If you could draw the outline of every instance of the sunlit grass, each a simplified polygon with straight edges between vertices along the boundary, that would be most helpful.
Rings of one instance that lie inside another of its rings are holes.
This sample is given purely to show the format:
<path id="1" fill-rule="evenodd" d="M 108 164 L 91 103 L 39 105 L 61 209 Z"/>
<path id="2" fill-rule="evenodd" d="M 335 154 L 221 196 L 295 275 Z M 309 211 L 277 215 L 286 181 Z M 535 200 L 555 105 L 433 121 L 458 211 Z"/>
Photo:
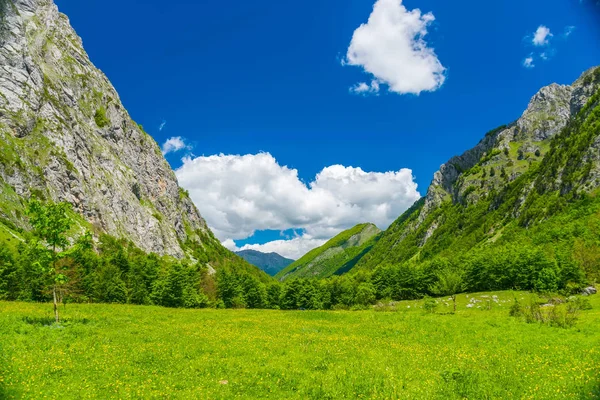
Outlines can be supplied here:
<path id="1" fill-rule="evenodd" d="M 51 323 L 52 311 L 48 304 L 0 303 L 0 398 L 183 398 L 220 399 L 224 398 L 323 399 L 358 398 L 387 399 L 530 398 L 534 399 L 597 398 L 600 379 L 600 296 L 591 296 L 593 310 L 583 312 L 575 328 L 563 329 L 525 323 L 507 315 L 513 294 L 503 291 L 490 310 L 465 307 L 469 300 L 465 295 L 459 296 L 459 310 L 456 315 L 449 314 L 450 308 L 442 304 L 437 314 L 424 314 L 420 302 L 402 302 L 396 312 L 358 312 L 235 310 L 187 310 L 137 306 L 103 305 L 68 305 L 62 314 L 65 320 L 60 328 Z"/>

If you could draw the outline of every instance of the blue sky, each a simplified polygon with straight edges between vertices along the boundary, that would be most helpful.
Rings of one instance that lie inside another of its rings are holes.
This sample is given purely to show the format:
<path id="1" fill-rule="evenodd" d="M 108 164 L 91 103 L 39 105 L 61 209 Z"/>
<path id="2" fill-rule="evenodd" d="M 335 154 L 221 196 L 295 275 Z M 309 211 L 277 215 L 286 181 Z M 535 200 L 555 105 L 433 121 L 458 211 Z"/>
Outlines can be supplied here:
<path id="1" fill-rule="evenodd" d="M 416 191 L 409 184 L 411 172 L 422 196 L 439 164 L 475 145 L 485 132 L 516 119 L 539 88 L 552 82 L 571 83 L 585 70 L 600 63 L 600 20 L 594 0 L 541 0 L 488 2 L 484 1 L 408 0 L 384 0 L 389 8 L 405 7 L 405 17 L 421 9 L 418 21 L 427 32 L 422 38 L 426 56 L 443 66 L 443 83 L 414 82 L 388 66 L 408 65 L 401 58 L 396 65 L 384 59 L 390 47 L 372 50 L 383 43 L 375 28 L 353 41 L 353 33 L 371 16 L 375 0 L 237 1 L 200 1 L 56 0 L 60 10 L 69 16 L 93 62 L 111 79 L 130 113 L 161 144 L 175 136 L 183 139 L 166 157 L 175 169 L 182 167 L 182 156 L 190 156 L 182 174 L 198 207 L 222 240 L 234 239 L 238 245 L 291 239 L 261 250 L 277 250 L 294 257 L 362 218 L 372 216 L 379 225 L 391 222 L 390 214 L 399 213 L 414 201 Z M 381 86 L 377 93 L 351 93 L 351 88 L 362 82 L 370 85 L 374 78 Z M 388 195 L 374 205 L 355 193 L 372 191 Z M 323 202 L 346 210 L 332 220 Z M 347 54 L 351 42 L 364 53 L 354 61 Z M 319 181 L 315 175 L 334 165 L 361 169 L 327 169 Z M 367 64 L 381 76 L 366 73 L 361 66 Z M 407 81 L 409 89 L 389 90 Z M 295 183 L 294 179 L 309 185 L 307 192 Z M 543 36 L 534 44 L 535 31 Z M 245 239 L 255 230 L 266 231 Z M 198 182 L 212 190 L 197 188 Z M 261 184 L 265 180 L 282 184 Z M 295 240 L 305 235 L 309 241 Z M 399 174 L 382 175 L 390 170 Z M 229 204 L 220 209 L 219 201 Z M 375 186 L 364 182 L 380 182 Z"/>

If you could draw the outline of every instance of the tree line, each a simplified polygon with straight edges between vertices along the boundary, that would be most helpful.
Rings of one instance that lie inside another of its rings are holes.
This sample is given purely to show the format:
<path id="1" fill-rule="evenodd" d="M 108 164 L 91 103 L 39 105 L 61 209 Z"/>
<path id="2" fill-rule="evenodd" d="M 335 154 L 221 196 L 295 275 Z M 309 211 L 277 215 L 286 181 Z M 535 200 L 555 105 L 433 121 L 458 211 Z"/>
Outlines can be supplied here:
<path id="1" fill-rule="evenodd" d="M 600 249 L 585 242 L 576 242 L 571 251 L 547 251 L 542 247 L 523 242 L 476 248 L 464 254 L 435 257 L 429 260 L 377 266 L 374 270 L 364 270 L 325 279 L 295 279 L 284 282 L 263 279 L 232 263 L 213 270 L 197 250 L 195 260 L 182 260 L 145 253 L 130 242 L 102 234 L 96 242 L 89 233 L 73 241 L 68 238 L 71 227 L 68 204 L 42 204 L 34 200 L 28 207 L 29 221 L 33 229 L 14 250 L 4 247 L 0 248 L 0 299 L 26 301 L 53 302 L 57 321 L 59 304 L 74 302 L 121 303 L 192 308 L 263 308 L 288 310 L 305 309 L 361 309 L 383 300 L 408 300 L 431 296 L 452 296 L 465 291 L 485 291 L 511 289 L 574 293 L 599 277 Z"/>

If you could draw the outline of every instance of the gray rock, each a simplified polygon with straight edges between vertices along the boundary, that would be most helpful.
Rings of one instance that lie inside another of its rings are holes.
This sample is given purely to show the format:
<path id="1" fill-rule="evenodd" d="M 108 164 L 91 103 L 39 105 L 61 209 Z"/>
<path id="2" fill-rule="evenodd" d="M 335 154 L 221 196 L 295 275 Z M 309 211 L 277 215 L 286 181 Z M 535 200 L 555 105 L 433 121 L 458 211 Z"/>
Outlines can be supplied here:
<path id="1" fill-rule="evenodd" d="M 591 286 L 584 289 L 583 289 L 581 294 L 585 296 L 592 295 L 593 295 L 597 294 L 597 290 L 595 287 Z"/>
<path id="2" fill-rule="evenodd" d="M 69 201 L 96 231 L 129 239 L 145 251 L 182 257 L 184 253 L 180 244 L 202 232 L 211 240 L 216 241 L 208 232 L 207 225 L 186 193 L 180 189 L 174 173 L 162 155 L 158 144 L 132 120 L 121 103 L 118 94 L 105 75 L 90 62 L 79 38 L 70 26 L 68 18 L 60 13 L 52 0 L 6 0 L 0 22 L 0 139 L 0 193 L 4 198 L 12 193 L 27 198 L 35 192 L 55 201 Z M 23 221 L 9 209 L 0 209 L 0 213 L 22 227 Z M 101 110 L 106 110 L 106 125 L 98 126 L 94 116 Z"/>
<path id="3" fill-rule="evenodd" d="M 531 98 L 527 108 L 518 120 L 502 128 L 490 132 L 473 148 L 458 156 L 453 157 L 436 172 L 427 193 L 424 205 L 415 224 L 408 228 L 412 230 L 417 229 L 425 220 L 429 214 L 446 201 L 465 202 L 471 200 L 465 198 L 466 189 L 471 185 L 482 188 L 484 192 L 496 188 L 504 183 L 498 176 L 493 180 L 462 182 L 463 173 L 479 164 L 484 156 L 496 151 L 495 155 L 482 165 L 483 169 L 490 164 L 498 166 L 503 157 L 505 149 L 509 150 L 516 143 L 523 154 L 536 152 L 541 147 L 540 143 L 549 139 L 561 131 L 567 124 L 572 116 L 576 115 L 593 95 L 600 84 L 592 79 L 594 68 L 592 68 L 571 85 L 552 84 L 543 88 Z M 590 151 L 589 157 L 594 158 L 599 162 L 595 162 L 586 187 L 590 190 L 600 185 L 600 137 Z M 441 223 L 437 221 L 427 229 L 422 246 Z M 507 180 L 517 179 L 521 173 L 509 173 Z M 472 200 L 475 201 L 480 197 L 472 195 Z M 516 158 L 522 160 L 525 156 Z M 525 192 L 523 198 L 527 197 Z"/>

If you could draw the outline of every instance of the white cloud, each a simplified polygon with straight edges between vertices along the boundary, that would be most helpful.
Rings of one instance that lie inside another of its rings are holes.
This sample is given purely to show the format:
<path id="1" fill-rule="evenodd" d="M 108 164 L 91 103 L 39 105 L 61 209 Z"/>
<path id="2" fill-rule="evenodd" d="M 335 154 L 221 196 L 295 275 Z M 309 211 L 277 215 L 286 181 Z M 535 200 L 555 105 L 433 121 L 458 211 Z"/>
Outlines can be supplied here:
<path id="1" fill-rule="evenodd" d="M 191 149 L 191 146 L 187 145 L 182 137 L 171 137 L 165 141 L 165 142 L 162 146 L 162 151 L 163 155 L 180 151 L 186 149 Z"/>
<path id="2" fill-rule="evenodd" d="M 566 38 L 567 38 L 575 31 L 576 27 L 574 26 L 566 26 L 564 30 L 563 36 Z"/>
<path id="3" fill-rule="evenodd" d="M 380 86 L 377 80 L 372 80 L 371 84 L 368 84 L 364 82 L 361 82 L 350 88 L 350 92 L 357 94 L 359 94 L 378 93 L 380 89 Z"/>
<path id="4" fill-rule="evenodd" d="M 300 258 L 311 250 L 322 245 L 326 242 L 326 239 L 317 239 L 313 238 L 309 235 L 306 234 L 302 236 L 287 240 L 279 240 L 268 242 L 264 244 L 247 244 L 241 247 L 237 247 L 232 239 L 228 239 L 222 243 L 224 246 L 233 251 L 249 250 L 254 250 L 266 253 L 274 252 L 284 257 L 296 260 Z"/>
<path id="5" fill-rule="evenodd" d="M 535 67 L 534 62 L 534 60 L 532 56 L 525 58 L 522 63 L 524 67 L 530 69 Z"/>
<path id="6" fill-rule="evenodd" d="M 549 44 L 549 40 L 553 35 L 550 30 L 550 29 L 543 25 L 540 25 L 537 29 L 533 36 L 532 43 L 536 46 L 545 46 Z"/>
<path id="7" fill-rule="evenodd" d="M 365 71 L 373 76 L 371 85 L 364 83 L 357 84 L 352 91 L 360 93 L 376 92 L 372 83 L 387 85 L 389 91 L 401 94 L 418 94 L 424 91 L 434 91 L 441 87 L 445 80 L 445 69 L 432 48 L 424 40 L 428 26 L 436 19 L 432 13 L 423 14 L 419 9 L 407 10 L 402 4 L 402 0 L 377 0 L 367 23 L 363 24 L 355 30 L 345 58 L 342 65 L 361 66 Z"/>
<path id="8" fill-rule="evenodd" d="M 163 120 L 160 125 L 159 128 L 159 132 L 163 130 L 167 122 L 166 120 Z"/>
<path id="9" fill-rule="evenodd" d="M 183 159 L 183 165 L 175 171 L 182 187 L 188 190 L 193 200 L 215 234 L 222 241 L 241 239 L 249 237 L 257 230 L 273 230 L 304 229 L 304 235 L 300 238 L 271 242 L 260 247 L 264 249 L 276 247 L 290 256 L 297 249 L 305 249 L 332 237 L 341 231 L 363 222 L 371 222 L 384 229 L 399 216 L 420 197 L 410 169 L 388 172 L 366 172 L 361 169 L 336 165 L 324 168 L 307 186 L 299 179 L 297 170 L 282 166 L 267 152 L 254 155 L 217 155 Z"/>
<path id="10" fill-rule="evenodd" d="M 532 35 L 525 35 L 524 42 L 527 47 L 536 47 L 530 53 L 522 62 L 523 67 L 531 69 L 535 67 L 536 61 L 547 61 L 554 57 L 557 53 L 556 45 L 566 41 L 576 28 L 575 26 L 566 26 L 562 34 L 558 35 L 560 40 L 551 41 L 554 36 L 549 28 L 544 25 L 540 25 Z"/>

